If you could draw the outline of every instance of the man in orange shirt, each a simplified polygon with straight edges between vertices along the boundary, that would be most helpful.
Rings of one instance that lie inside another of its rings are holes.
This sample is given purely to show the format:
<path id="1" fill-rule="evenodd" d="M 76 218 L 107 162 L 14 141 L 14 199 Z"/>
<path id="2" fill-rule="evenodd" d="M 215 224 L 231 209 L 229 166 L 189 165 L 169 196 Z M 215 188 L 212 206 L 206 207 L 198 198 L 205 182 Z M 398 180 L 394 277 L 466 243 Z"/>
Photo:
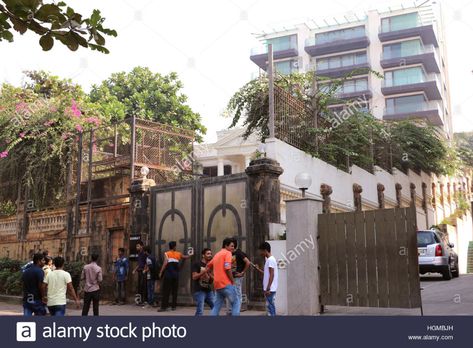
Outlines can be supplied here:
<path id="1" fill-rule="evenodd" d="M 222 248 L 207 265 L 207 270 L 213 270 L 214 278 L 214 288 L 216 292 L 216 297 L 214 306 L 210 315 L 218 316 L 222 306 L 228 299 L 231 309 L 231 315 L 236 316 L 240 315 L 240 307 L 236 289 L 234 285 L 234 279 L 232 273 L 232 253 L 235 248 L 236 243 L 234 239 L 230 238 L 226 238 L 223 242 Z"/>
<path id="2" fill-rule="evenodd" d="M 171 310 L 176 310 L 177 302 L 178 287 L 179 273 L 180 261 L 190 258 L 193 254 L 184 255 L 180 252 L 176 250 L 177 242 L 172 240 L 169 244 L 169 249 L 164 255 L 164 262 L 161 269 L 160 274 L 160 278 L 163 279 L 163 293 L 162 298 L 161 307 L 157 312 L 164 312 L 168 310 L 169 302 L 169 298 L 172 293 L 172 299 Z"/>

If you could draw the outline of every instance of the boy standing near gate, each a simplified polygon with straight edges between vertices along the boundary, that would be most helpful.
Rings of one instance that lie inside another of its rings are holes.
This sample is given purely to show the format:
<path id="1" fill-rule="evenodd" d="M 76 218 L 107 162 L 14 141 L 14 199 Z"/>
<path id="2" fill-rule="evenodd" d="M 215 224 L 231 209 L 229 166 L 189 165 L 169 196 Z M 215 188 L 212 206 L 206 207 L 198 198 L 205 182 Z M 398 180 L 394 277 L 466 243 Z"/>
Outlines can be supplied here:
<path id="1" fill-rule="evenodd" d="M 115 283 L 115 301 L 111 304 L 117 304 L 121 305 L 125 304 L 126 298 L 126 281 L 128 276 L 129 270 L 129 262 L 125 255 L 125 248 L 118 248 L 118 257 L 114 264 L 114 268 L 113 279 Z"/>

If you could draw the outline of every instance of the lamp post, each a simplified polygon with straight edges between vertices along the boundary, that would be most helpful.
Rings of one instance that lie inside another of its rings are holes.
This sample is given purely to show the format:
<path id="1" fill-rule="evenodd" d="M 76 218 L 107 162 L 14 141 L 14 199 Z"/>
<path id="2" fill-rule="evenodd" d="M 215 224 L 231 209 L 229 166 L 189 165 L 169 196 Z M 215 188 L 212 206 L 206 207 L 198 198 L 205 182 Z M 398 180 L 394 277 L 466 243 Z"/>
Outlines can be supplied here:
<path id="1" fill-rule="evenodd" d="M 143 179 L 147 179 L 147 175 L 148 175 L 150 171 L 148 167 L 145 166 L 141 168 L 140 171 L 141 174 Z"/>
<path id="2" fill-rule="evenodd" d="M 302 196 L 304 199 L 305 195 L 305 191 L 310 187 L 312 183 L 312 179 L 309 173 L 303 172 L 298 174 L 297 174 L 295 178 L 295 183 L 298 188 L 302 191 Z"/>

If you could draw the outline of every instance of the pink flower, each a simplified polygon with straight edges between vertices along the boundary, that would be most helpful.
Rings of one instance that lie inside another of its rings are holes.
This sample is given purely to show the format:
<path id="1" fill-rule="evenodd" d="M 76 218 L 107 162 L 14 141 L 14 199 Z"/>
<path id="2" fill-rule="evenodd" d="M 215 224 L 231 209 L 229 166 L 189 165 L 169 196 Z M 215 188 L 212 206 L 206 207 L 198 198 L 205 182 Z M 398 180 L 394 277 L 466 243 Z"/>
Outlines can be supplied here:
<path id="1" fill-rule="evenodd" d="M 25 113 L 29 111 L 29 109 L 28 104 L 24 102 L 21 102 L 16 104 L 15 109 L 17 113 Z"/>
<path id="2" fill-rule="evenodd" d="M 75 125 L 75 129 L 79 132 L 81 133 L 83 132 L 83 128 L 80 124 L 76 124 L 78 125 Z"/>
<path id="3" fill-rule="evenodd" d="M 61 139 L 63 140 L 67 140 L 69 137 L 69 133 L 64 133 L 63 135 L 62 133 Z"/>
<path id="4" fill-rule="evenodd" d="M 26 132 L 21 132 L 19 135 L 20 138 L 24 138 L 26 134 Z"/>
<path id="5" fill-rule="evenodd" d="M 0 158 L 6 158 L 8 155 L 8 151 L 4 151 L 0 153 Z"/>
<path id="6" fill-rule="evenodd" d="M 88 123 L 96 125 L 94 126 L 99 126 L 100 124 L 100 120 L 96 117 L 89 117 L 84 120 Z"/>
<path id="7" fill-rule="evenodd" d="M 50 120 L 46 122 L 45 121 L 44 126 L 50 127 L 48 126 L 50 126 L 56 122 L 54 120 Z"/>
<path id="8" fill-rule="evenodd" d="M 70 110 L 72 114 L 72 116 L 77 117 L 75 118 L 80 118 L 82 114 L 78 106 L 76 101 L 74 100 L 72 100 L 72 104 Z"/>

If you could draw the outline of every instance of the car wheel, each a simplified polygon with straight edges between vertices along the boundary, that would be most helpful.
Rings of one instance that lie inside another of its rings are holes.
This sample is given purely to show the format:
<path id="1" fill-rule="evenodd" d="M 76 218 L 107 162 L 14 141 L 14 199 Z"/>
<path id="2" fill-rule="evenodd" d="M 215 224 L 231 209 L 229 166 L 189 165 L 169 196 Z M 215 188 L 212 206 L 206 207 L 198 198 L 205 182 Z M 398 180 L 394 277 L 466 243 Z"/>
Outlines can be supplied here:
<path id="1" fill-rule="evenodd" d="M 457 262 L 455 266 L 455 270 L 456 271 L 452 272 L 453 277 L 457 278 L 458 276 L 459 278 L 459 266 Z"/>
<path id="2" fill-rule="evenodd" d="M 446 280 L 451 280 L 453 276 L 452 273 L 450 265 L 446 266 L 448 267 L 444 272 L 443 270 L 442 276 L 443 274 L 443 279 Z"/>

